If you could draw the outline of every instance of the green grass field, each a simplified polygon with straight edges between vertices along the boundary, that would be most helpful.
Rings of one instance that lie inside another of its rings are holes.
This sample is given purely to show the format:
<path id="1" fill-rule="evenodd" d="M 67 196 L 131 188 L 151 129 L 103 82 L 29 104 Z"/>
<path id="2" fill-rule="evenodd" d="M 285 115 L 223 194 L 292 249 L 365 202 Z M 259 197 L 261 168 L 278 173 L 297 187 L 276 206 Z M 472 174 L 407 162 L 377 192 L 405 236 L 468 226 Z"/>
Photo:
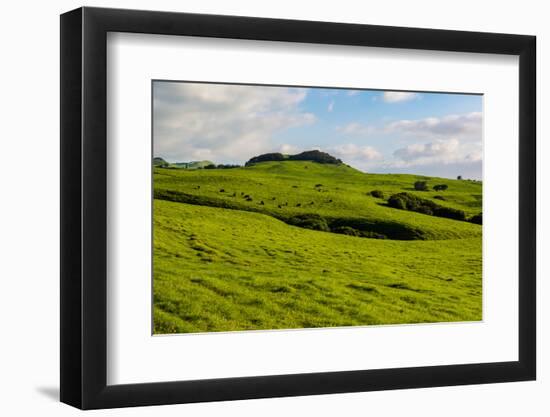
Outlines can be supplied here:
<path id="1" fill-rule="evenodd" d="M 175 333 L 270 329 L 481 320 L 482 302 L 482 227 L 476 224 L 391 208 L 386 205 L 386 201 L 369 195 L 372 190 L 383 190 L 386 199 L 391 195 L 405 191 L 429 200 L 441 195 L 444 199 L 433 199 L 438 204 L 462 210 L 469 216 L 480 213 L 482 208 L 482 183 L 410 175 L 366 174 L 344 165 L 321 164 L 307 161 L 284 161 L 280 162 L 264 162 L 245 168 L 200 170 L 154 169 L 154 333 Z M 293 218 L 305 214 L 317 214 L 332 224 L 350 225 L 385 235 L 387 239 L 374 239 L 306 229 L 292 225 Z M 437 183 L 449 185 L 446 191 L 414 191 L 413 185 L 418 179 L 427 181 L 430 188 Z"/>

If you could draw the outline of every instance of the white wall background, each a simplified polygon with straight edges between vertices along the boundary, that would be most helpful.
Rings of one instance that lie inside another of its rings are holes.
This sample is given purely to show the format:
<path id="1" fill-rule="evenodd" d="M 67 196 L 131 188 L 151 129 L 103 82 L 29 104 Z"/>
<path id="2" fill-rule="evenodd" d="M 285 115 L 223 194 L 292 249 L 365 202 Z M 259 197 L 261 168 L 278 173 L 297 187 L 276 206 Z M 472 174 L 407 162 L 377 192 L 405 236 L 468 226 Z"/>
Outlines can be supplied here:
<path id="1" fill-rule="evenodd" d="M 3 5 L 1 22 L 0 109 L 2 152 L 0 166 L 2 201 L 0 208 L 0 315 L 2 334 L 0 345 L 0 415 L 76 415 L 78 411 L 58 402 L 59 221 L 59 14 L 82 5 L 78 1 L 60 0 L 55 2 L 10 2 Z M 550 155 L 550 147 L 541 139 L 550 133 L 548 121 L 542 119 L 550 93 L 550 84 L 543 73 L 548 73 L 550 33 L 543 1 L 525 0 L 520 2 L 463 0 L 458 3 L 419 0 L 413 1 L 360 2 L 349 0 L 334 2 L 283 0 L 264 2 L 249 0 L 190 0 L 183 2 L 172 0 L 147 0 L 97 1 L 89 0 L 85 5 L 287 18 L 529 34 L 538 36 L 539 238 L 539 263 L 538 308 L 539 352 L 538 381 L 534 382 L 291 398 L 99 411 L 93 415 L 163 416 L 187 414 L 197 416 L 361 415 L 417 416 L 514 415 L 545 416 L 550 413 L 550 362 L 547 355 L 550 350 L 549 304 L 544 302 L 550 295 L 550 263 L 544 257 L 550 248 L 550 222 L 540 214 L 550 209 L 549 192 L 543 193 L 543 186 L 550 177 L 550 168 L 542 164 Z"/>

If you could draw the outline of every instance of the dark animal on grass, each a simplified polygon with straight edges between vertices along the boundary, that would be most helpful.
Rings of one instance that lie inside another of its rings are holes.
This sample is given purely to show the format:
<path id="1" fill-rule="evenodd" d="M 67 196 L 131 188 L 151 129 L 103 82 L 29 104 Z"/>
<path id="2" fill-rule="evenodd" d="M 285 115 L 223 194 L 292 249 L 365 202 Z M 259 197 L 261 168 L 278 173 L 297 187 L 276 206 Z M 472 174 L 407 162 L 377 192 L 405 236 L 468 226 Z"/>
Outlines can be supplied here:
<path id="1" fill-rule="evenodd" d="M 299 204 L 296 204 L 296 207 L 301 207 L 301 203 L 297 203 Z"/>
<path id="2" fill-rule="evenodd" d="M 436 184 L 438 185 L 434 185 L 433 188 L 436 191 L 443 191 L 448 189 L 448 185 L 444 184 Z"/>
<path id="3" fill-rule="evenodd" d="M 226 191 L 224 189 L 220 189 L 219 192 L 222 193 Z"/>

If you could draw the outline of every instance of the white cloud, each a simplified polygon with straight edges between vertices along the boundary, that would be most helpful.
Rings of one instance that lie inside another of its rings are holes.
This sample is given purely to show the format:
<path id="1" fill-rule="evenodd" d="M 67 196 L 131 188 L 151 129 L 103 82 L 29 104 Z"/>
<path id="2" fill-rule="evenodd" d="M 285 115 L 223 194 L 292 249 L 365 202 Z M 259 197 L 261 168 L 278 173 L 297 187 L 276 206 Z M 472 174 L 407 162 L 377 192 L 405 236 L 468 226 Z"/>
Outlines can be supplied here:
<path id="1" fill-rule="evenodd" d="M 324 149 L 324 151 L 340 159 L 345 163 L 350 165 L 355 168 L 365 171 L 367 171 L 378 165 L 383 159 L 382 154 L 372 146 L 363 146 L 352 143 L 348 143 Z"/>
<path id="2" fill-rule="evenodd" d="M 452 178 L 462 174 L 466 178 L 472 178 L 481 179 L 482 171 L 482 152 L 480 143 L 462 142 L 456 139 L 438 140 L 427 143 L 417 143 L 395 150 L 393 154 L 394 160 L 383 164 L 383 170 L 387 172 L 410 172 L 412 168 L 416 173 L 431 176 L 440 176 Z"/>
<path id="3" fill-rule="evenodd" d="M 370 161 L 382 158 L 382 155 L 374 148 L 370 146 L 361 146 L 351 143 L 336 146 L 328 149 L 328 152 L 334 154 L 342 159 L 346 162 L 346 160 L 357 160 Z"/>
<path id="4" fill-rule="evenodd" d="M 307 90 L 298 88 L 282 88 L 213 84 L 157 82 L 154 86 L 154 154 L 172 161 L 183 161 L 203 159 L 210 159 L 216 162 L 244 162 L 252 155 L 270 151 L 272 147 L 271 138 L 274 133 L 288 128 L 310 124 L 315 121 L 315 115 L 299 110 L 299 104 L 306 98 Z"/>
<path id="5" fill-rule="evenodd" d="M 403 92 L 387 91 L 383 93 L 383 101 L 387 103 L 394 103 L 408 101 L 413 100 L 419 97 L 420 96 L 416 93 L 410 92 Z"/>
<path id="6" fill-rule="evenodd" d="M 443 162 L 454 159 L 459 148 L 459 141 L 455 139 L 452 139 L 447 141 L 438 141 L 430 143 L 420 144 L 412 144 L 394 151 L 394 156 L 405 162 L 413 162 L 429 160 L 436 160 L 439 162 Z"/>
<path id="7" fill-rule="evenodd" d="M 413 120 L 401 120 L 390 123 L 385 128 L 386 132 L 391 133 L 395 132 L 418 137 L 460 137 L 464 139 L 476 139 L 481 141 L 482 127 L 482 113 L 478 112 L 456 115 L 450 115 L 439 118 L 435 117 Z"/>
<path id="8" fill-rule="evenodd" d="M 396 150 L 392 153 L 396 159 L 393 164 L 398 167 L 429 165 L 438 164 L 443 165 L 460 163 L 464 164 L 481 162 L 482 156 L 481 148 L 480 144 L 474 143 L 463 143 L 455 138 L 448 140 L 439 140 L 427 143 L 415 143 Z"/>
<path id="9" fill-rule="evenodd" d="M 360 123 L 356 122 L 352 122 L 347 124 L 343 126 L 338 127 L 336 130 L 347 135 L 368 135 L 376 132 L 376 128 L 373 126 Z"/>
<path id="10" fill-rule="evenodd" d="M 335 102 L 333 101 L 331 101 L 328 106 L 327 110 L 328 112 L 332 112 L 334 108 Z"/>

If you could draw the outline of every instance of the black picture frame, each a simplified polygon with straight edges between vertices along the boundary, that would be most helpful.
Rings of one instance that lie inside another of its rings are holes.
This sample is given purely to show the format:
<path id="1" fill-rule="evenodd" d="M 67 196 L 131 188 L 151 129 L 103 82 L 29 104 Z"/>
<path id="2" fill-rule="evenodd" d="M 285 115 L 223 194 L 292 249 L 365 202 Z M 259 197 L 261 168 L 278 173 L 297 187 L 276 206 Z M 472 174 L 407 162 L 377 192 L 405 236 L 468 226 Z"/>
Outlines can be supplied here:
<path id="1" fill-rule="evenodd" d="M 536 115 L 536 38 L 532 36 L 288 20 L 163 12 L 93 8 L 84 7 L 61 15 L 61 354 L 61 401 L 82 409 L 89 409 L 306 395 L 533 380 L 536 376 Z M 106 259 L 107 231 L 107 180 L 106 41 L 108 32 L 120 32 L 328 44 L 514 55 L 519 56 L 519 324 L 519 361 L 505 362 L 299 374 L 119 385 L 107 386 L 107 311 Z"/>

